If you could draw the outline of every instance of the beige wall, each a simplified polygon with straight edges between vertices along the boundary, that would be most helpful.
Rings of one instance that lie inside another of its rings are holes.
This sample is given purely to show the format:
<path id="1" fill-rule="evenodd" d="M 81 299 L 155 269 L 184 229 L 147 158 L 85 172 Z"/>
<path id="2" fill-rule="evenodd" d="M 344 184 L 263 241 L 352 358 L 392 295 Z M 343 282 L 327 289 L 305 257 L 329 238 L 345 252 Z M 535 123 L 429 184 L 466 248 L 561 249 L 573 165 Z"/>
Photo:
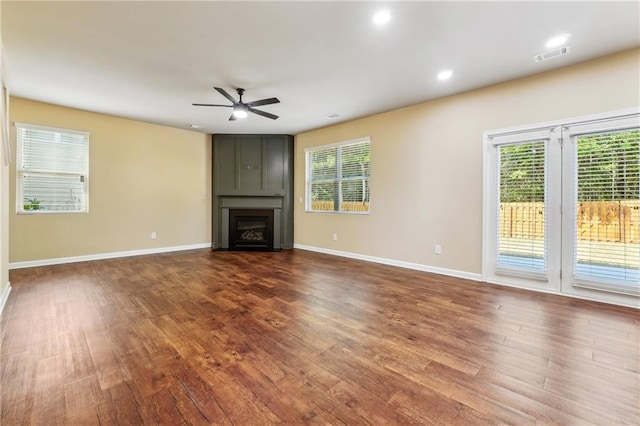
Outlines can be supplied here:
<path id="1" fill-rule="evenodd" d="M 3 296 L 9 285 L 8 267 L 9 229 L 8 223 L 9 183 L 9 168 L 5 165 L 5 161 L 2 152 L 0 152 L 0 312 L 2 311 L 2 307 Z M 0 25 L 0 76 L 4 76 L 4 49 L 2 45 L 1 30 L 1 24 Z M 2 150 L 3 135 L 0 129 L 0 151 Z M 0 24 L 1 22 L 2 8 L 2 2 L 0 2 Z M 0 109 L 0 117 L 5 116 Z"/>
<path id="2" fill-rule="evenodd" d="M 370 136 L 372 145 L 371 214 L 366 216 L 331 213 L 305 213 L 303 203 L 296 202 L 294 216 L 295 244 L 365 255 L 476 274 L 481 274 L 482 202 L 482 131 L 636 107 L 640 106 L 640 50 L 636 49 L 608 57 L 486 88 L 297 135 L 295 169 L 295 200 L 304 197 L 305 168 L 304 149 L 313 146 Z M 434 244 L 442 245 L 442 255 L 434 255 Z M 338 241 L 331 240 L 333 232 L 338 233 Z"/>
<path id="3" fill-rule="evenodd" d="M 89 214 L 16 215 L 15 194 L 15 164 L 11 165 L 9 173 L 10 181 L 9 209 L 10 213 L 10 262 L 16 262 L 209 243 L 211 225 L 211 138 L 203 134 L 16 98 L 11 99 L 10 121 L 85 131 L 90 132 Z M 15 152 L 15 127 L 11 127 L 11 141 Z M 157 232 L 157 240 L 150 240 L 150 232 Z"/>
<path id="4" fill-rule="evenodd" d="M 481 273 L 482 197 L 482 131 L 634 107 L 640 105 L 640 50 L 634 50 L 527 78 L 301 134 L 296 136 L 295 198 L 304 197 L 304 148 L 366 136 L 372 139 L 372 210 L 369 216 L 304 212 L 304 204 L 296 203 L 294 218 L 296 244 L 366 255 L 477 274 Z M 9 170 L 9 203 L 10 261 L 15 262 L 205 243 L 210 241 L 211 145 L 209 137 L 201 134 L 20 99 L 11 99 L 11 121 L 89 131 L 91 135 L 90 150 L 90 213 L 82 215 L 15 215 L 15 164 Z M 432 252 L 435 244 L 441 244 L 444 252 L 439 257 Z M 11 139 L 15 153 L 15 131 L 12 127 Z M 158 232 L 158 240 L 150 240 L 149 233 Z M 333 232 L 338 233 L 338 241 L 331 241 Z M 1 192 L 7 195 L 5 178 Z"/>

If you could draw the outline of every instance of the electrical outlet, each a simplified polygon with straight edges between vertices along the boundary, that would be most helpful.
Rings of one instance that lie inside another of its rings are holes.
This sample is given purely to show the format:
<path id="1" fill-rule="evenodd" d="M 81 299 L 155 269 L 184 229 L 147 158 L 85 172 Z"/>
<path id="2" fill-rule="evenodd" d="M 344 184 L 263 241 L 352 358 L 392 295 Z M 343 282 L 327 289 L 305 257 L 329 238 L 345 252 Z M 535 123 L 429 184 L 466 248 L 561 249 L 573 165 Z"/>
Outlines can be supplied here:
<path id="1" fill-rule="evenodd" d="M 435 254 L 440 255 L 442 254 L 442 249 L 441 245 L 435 245 L 434 249 L 435 253 Z"/>
<path id="2" fill-rule="evenodd" d="M 150 238 L 155 240 L 157 237 L 157 233 L 155 232 L 151 232 Z"/>
<path id="3" fill-rule="evenodd" d="M 303 202 L 303 197 L 299 197 L 299 203 L 302 204 Z"/>
<path id="4" fill-rule="evenodd" d="M 333 233 L 332 237 L 333 241 L 337 241 L 338 240 L 338 236 L 337 233 Z"/>

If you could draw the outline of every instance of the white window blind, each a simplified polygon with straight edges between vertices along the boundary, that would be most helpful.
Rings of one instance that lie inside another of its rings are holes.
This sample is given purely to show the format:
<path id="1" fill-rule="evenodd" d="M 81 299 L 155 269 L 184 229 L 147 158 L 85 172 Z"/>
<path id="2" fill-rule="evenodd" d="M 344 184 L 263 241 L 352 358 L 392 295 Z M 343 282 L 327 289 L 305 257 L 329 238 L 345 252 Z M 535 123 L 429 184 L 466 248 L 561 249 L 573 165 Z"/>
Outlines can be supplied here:
<path id="1" fill-rule="evenodd" d="M 16 123 L 17 133 L 17 213 L 39 213 L 88 212 L 88 167 L 89 137 L 88 133 Z"/>
<path id="2" fill-rule="evenodd" d="M 528 141 L 511 145 L 499 146 L 497 153 L 500 158 L 497 162 L 499 182 L 498 229 L 496 261 L 498 267 L 519 268 L 543 272 L 547 270 L 545 211 L 545 184 L 545 141 Z"/>
<path id="3" fill-rule="evenodd" d="M 368 213 L 370 200 L 370 142 L 369 138 L 311 148 L 306 150 L 306 176 L 307 180 L 306 191 L 306 211 L 324 211 L 354 213 Z"/>
<path id="4" fill-rule="evenodd" d="M 577 285 L 598 287 L 597 282 L 608 283 L 612 290 L 626 291 L 637 294 L 640 287 L 640 212 L 640 129 L 627 129 L 619 131 L 587 134 L 575 136 L 576 175 L 574 181 L 575 200 L 574 221 L 574 275 Z"/>

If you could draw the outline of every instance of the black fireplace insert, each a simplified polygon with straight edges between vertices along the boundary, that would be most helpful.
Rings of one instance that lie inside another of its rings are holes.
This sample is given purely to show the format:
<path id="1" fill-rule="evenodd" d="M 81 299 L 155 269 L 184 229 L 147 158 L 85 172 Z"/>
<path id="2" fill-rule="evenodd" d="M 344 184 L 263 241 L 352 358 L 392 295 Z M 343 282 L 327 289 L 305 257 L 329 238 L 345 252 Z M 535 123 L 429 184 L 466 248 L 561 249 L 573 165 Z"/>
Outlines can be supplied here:
<path id="1" fill-rule="evenodd" d="M 268 251 L 273 250 L 273 233 L 274 213 L 272 209 L 258 210 L 260 209 L 229 209 L 229 250 L 263 250 Z"/>

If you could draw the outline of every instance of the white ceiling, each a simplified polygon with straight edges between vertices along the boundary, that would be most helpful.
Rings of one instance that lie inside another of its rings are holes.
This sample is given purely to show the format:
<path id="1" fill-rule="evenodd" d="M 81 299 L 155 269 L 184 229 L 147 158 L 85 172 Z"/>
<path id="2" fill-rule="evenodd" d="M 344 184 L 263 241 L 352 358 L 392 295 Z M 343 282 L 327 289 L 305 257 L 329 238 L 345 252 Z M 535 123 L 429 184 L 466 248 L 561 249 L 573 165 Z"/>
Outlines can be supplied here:
<path id="1" fill-rule="evenodd" d="M 640 45 L 640 2 L 177 2 L 2 2 L 2 36 L 7 64 L 5 79 L 11 93 L 20 97 L 181 128 L 189 124 L 204 126 L 199 131 L 210 133 L 296 133 L 433 99 L 591 59 Z M 230 108 L 194 107 L 191 103 L 229 103 L 212 88 L 220 85 L 233 95 L 236 87 L 246 88 L 245 101 L 277 96 L 282 103 L 258 108 L 281 116 L 275 121 L 251 114 L 247 119 L 228 122 Z M 545 42 L 558 33 L 570 33 L 571 54 L 541 63 L 534 63 L 533 55 L 546 51 Z M 393 15 L 389 24 L 377 28 L 372 22 L 372 15 L 383 6 Z M 453 78 L 443 83 L 436 78 L 440 69 L 453 69 Z M 338 119 L 327 119 L 329 114 L 339 114 Z"/>

